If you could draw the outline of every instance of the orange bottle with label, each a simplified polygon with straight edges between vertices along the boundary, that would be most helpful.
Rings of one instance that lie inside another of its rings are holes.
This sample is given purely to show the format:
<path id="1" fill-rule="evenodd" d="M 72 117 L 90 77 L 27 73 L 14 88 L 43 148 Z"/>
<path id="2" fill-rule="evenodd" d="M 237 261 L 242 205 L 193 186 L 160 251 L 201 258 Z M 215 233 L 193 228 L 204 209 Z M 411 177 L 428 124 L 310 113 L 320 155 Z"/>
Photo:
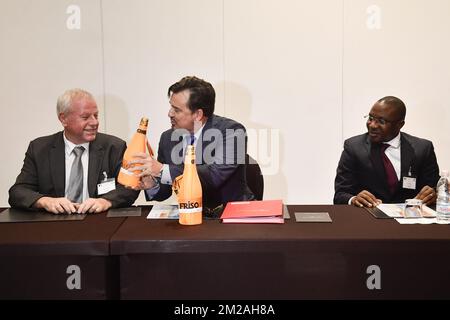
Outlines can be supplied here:
<path id="1" fill-rule="evenodd" d="M 173 189 L 177 196 L 179 207 L 179 223 L 183 225 L 197 225 L 202 223 L 202 188 L 197 171 L 195 160 L 195 151 L 194 146 L 188 145 L 185 157 L 183 174 L 176 178 L 173 184 Z"/>
<path id="2" fill-rule="evenodd" d="M 118 182 L 123 185 L 131 188 L 138 187 L 140 178 L 135 175 L 138 174 L 142 171 L 131 171 L 127 170 L 129 167 L 129 161 L 136 159 L 132 157 L 132 155 L 139 152 L 144 153 L 146 152 L 146 146 L 151 156 L 153 156 L 153 152 L 151 147 L 147 140 L 146 135 L 148 124 L 148 118 L 142 117 L 137 131 L 132 138 L 124 154 L 121 168 L 118 177 Z"/>

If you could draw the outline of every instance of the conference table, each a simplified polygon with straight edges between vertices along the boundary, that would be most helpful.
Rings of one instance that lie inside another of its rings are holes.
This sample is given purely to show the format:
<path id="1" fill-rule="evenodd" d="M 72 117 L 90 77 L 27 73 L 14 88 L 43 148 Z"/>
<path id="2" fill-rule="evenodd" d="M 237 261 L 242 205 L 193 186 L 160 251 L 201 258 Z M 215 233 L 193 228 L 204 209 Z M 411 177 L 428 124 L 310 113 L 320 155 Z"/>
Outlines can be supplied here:
<path id="1" fill-rule="evenodd" d="M 115 299 L 119 298 L 118 278 L 119 274 L 117 258 L 110 256 L 110 238 L 126 218 L 106 218 L 106 213 L 96 215 L 88 215 L 81 221 L 30 222 L 0 223 L 0 299 Z M 32 212 L 27 213 L 31 215 L 38 215 L 44 213 Z"/>
<path id="2" fill-rule="evenodd" d="M 364 209 L 348 206 L 316 205 L 292 206 L 288 207 L 291 217 L 283 224 L 224 224 L 217 220 L 205 220 L 202 225 L 186 227 L 173 220 L 147 220 L 145 216 L 128 218 L 111 238 L 111 254 L 120 257 L 120 296 L 124 299 L 378 299 L 407 298 L 450 298 L 450 239 L 450 225 L 401 225 L 393 219 L 376 219 Z M 328 212 L 333 223 L 295 223 L 294 212 Z"/>
<path id="3" fill-rule="evenodd" d="M 160 219 L 154 220 L 145 219 L 151 207 L 143 207 L 141 217 L 107 218 L 105 213 L 89 216 L 80 222 L 57 222 L 0 224 L 0 251 L 2 284 L 7 270 L 10 283 L 27 280 L 27 285 L 0 287 L 0 297 L 35 297 L 34 292 L 45 287 L 45 298 L 80 298 L 82 293 L 67 292 L 66 284 L 68 263 L 80 265 L 86 277 L 84 297 L 89 298 L 212 300 L 233 299 L 270 300 L 287 299 L 450 299 L 450 225 L 401 225 L 393 219 L 377 219 L 364 209 L 343 205 L 288 205 L 290 216 L 283 224 L 225 224 L 218 220 L 205 219 L 200 226 L 181 226 L 177 220 Z M 332 223 L 297 223 L 294 217 L 294 212 L 329 212 Z M 62 280 L 64 289 L 59 288 Z"/>

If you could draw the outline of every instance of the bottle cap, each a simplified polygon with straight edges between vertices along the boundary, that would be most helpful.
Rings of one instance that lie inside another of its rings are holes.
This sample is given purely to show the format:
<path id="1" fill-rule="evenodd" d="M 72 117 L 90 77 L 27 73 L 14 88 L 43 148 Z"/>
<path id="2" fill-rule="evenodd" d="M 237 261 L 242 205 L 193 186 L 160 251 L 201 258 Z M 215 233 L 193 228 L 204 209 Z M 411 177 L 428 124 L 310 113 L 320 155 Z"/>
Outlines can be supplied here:
<path id="1" fill-rule="evenodd" d="M 148 118 L 144 117 L 142 117 L 140 122 L 140 126 L 148 126 Z"/>

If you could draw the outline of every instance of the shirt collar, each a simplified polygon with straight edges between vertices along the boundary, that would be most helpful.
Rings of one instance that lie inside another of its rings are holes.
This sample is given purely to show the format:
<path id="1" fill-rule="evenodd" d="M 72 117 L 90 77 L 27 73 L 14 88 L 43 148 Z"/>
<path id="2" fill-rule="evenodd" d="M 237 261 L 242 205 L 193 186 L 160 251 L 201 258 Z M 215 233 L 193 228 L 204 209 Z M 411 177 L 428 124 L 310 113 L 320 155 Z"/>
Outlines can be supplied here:
<path id="1" fill-rule="evenodd" d="M 195 142 L 198 141 L 198 140 L 201 135 L 203 129 L 206 123 L 206 122 L 194 133 L 195 141 Z M 183 136 L 184 138 L 189 137 L 192 135 L 190 134 L 184 134 Z"/>
<path id="2" fill-rule="evenodd" d="M 196 141 L 198 140 L 206 123 L 206 121 L 197 132 L 195 132 L 194 136 Z"/>
<path id="3" fill-rule="evenodd" d="M 400 146 L 401 139 L 400 138 L 401 136 L 399 131 L 398 135 L 389 141 L 383 143 L 390 145 L 388 146 L 395 148 L 399 148 Z"/>
<path id="4" fill-rule="evenodd" d="M 85 151 L 89 150 L 89 142 L 87 142 L 77 145 L 72 142 L 68 140 L 64 131 L 63 136 L 63 137 L 65 145 L 65 152 L 66 156 L 70 156 L 70 155 L 75 147 L 82 146 L 85 148 Z"/>

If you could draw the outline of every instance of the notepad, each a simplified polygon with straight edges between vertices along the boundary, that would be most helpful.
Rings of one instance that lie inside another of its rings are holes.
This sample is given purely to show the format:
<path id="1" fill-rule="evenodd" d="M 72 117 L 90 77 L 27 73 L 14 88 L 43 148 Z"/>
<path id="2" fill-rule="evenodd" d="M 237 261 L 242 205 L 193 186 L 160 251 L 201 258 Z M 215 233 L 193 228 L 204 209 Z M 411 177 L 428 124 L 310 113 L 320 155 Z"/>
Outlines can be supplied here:
<path id="1" fill-rule="evenodd" d="M 328 212 L 295 212 L 296 223 L 297 222 L 332 222 Z"/>
<path id="2" fill-rule="evenodd" d="M 109 209 L 107 215 L 108 219 L 110 217 L 128 217 L 141 216 L 141 207 L 129 207 L 127 208 L 121 208 Z"/>
<path id="3" fill-rule="evenodd" d="M 59 221 L 69 221 L 82 220 L 86 218 L 86 214 L 56 214 L 40 211 L 27 211 L 19 209 L 14 209 L 10 208 L 5 210 L 0 213 L 0 223 L 32 222 L 44 222 L 48 221 L 52 222 Z"/>

